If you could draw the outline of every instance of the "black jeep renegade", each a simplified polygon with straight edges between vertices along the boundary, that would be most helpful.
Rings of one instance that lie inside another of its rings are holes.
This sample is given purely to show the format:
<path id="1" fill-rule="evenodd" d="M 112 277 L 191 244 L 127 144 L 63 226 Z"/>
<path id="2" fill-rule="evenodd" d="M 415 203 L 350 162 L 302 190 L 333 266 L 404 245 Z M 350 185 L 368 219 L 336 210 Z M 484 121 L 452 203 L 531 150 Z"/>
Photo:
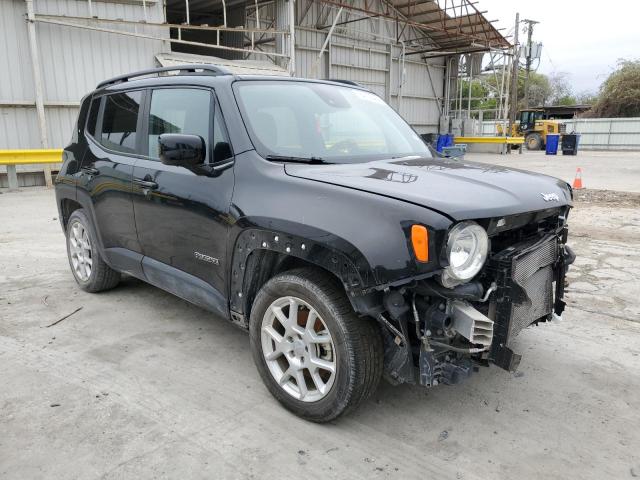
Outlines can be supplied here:
<path id="1" fill-rule="evenodd" d="M 509 348 L 511 340 L 526 326 L 561 315 L 565 273 L 574 256 L 566 244 L 572 193 L 567 183 L 542 175 L 493 166 L 432 157 L 429 148 L 400 116 L 376 95 L 354 84 L 263 76 L 237 76 L 215 66 L 191 65 L 151 70 L 110 79 L 83 99 L 72 141 L 64 150 L 64 162 L 56 181 L 56 197 L 73 275 L 83 291 L 96 292 L 115 287 L 122 274 L 132 275 L 194 303 L 248 330 L 255 363 L 268 389 L 286 408 L 311 421 L 326 422 L 357 406 L 374 391 L 382 374 L 392 383 L 409 382 L 427 386 L 456 383 L 469 376 L 477 365 L 495 364 L 513 372 L 521 358 Z"/>

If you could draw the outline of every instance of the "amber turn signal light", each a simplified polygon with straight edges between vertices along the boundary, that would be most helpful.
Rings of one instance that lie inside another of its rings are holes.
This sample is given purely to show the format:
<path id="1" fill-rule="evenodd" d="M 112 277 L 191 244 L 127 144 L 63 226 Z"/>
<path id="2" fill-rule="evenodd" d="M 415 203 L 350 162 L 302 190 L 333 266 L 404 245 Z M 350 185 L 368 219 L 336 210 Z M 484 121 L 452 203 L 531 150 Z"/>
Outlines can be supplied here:
<path id="1" fill-rule="evenodd" d="M 415 256 L 418 261 L 423 262 L 428 262 L 429 258 L 428 243 L 428 231 L 426 227 L 421 225 L 413 225 L 411 229 L 411 240 Z"/>

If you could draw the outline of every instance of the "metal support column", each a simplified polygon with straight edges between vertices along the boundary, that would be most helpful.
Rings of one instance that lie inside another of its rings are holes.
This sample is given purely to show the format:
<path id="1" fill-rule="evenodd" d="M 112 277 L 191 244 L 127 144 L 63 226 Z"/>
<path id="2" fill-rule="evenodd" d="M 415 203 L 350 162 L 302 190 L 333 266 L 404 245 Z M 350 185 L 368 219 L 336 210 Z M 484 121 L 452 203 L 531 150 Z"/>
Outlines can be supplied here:
<path id="1" fill-rule="evenodd" d="M 33 0 L 25 0 L 27 12 L 27 23 L 29 42 L 34 82 L 36 111 L 39 123 L 41 148 L 45 149 L 49 148 L 44 103 L 44 98 L 43 87 L 38 49 L 35 22 L 35 16 L 33 4 Z M 45 183 L 48 187 L 52 186 L 51 166 L 45 164 L 44 169 Z"/>
<path id="2" fill-rule="evenodd" d="M 513 54 L 512 59 L 513 59 L 510 85 L 511 95 L 509 118 L 509 127 L 510 131 L 515 122 L 517 114 L 518 104 L 517 94 L 518 88 L 519 60 L 519 48 L 518 37 L 520 21 L 519 20 L 519 13 L 516 13 L 514 33 Z"/>
<path id="3" fill-rule="evenodd" d="M 17 173 L 16 169 L 16 165 L 7 165 L 6 167 L 7 171 L 7 175 L 8 185 L 9 190 L 15 190 L 19 188 Z"/>
<path id="4" fill-rule="evenodd" d="M 329 31 L 318 54 L 316 61 L 313 67 L 312 77 L 317 77 L 317 71 L 318 73 L 320 63 L 325 51 L 331 40 L 332 35 L 336 25 L 343 11 L 343 7 L 340 7 L 336 15 Z"/>
<path id="5" fill-rule="evenodd" d="M 295 0 L 288 0 L 289 26 L 289 33 L 290 31 L 289 40 L 289 59 L 288 70 L 290 75 L 294 76 L 296 72 L 295 57 Z"/>
<path id="6" fill-rule="evenodd" d="M 388 43 L 386 47 L 387 47 L 386 61 L 385 84 L 385 100 L 387 104 L 391 104 L 391 87 L 392 83 L 391 76 L 393 61 L 393 44 Z"/>

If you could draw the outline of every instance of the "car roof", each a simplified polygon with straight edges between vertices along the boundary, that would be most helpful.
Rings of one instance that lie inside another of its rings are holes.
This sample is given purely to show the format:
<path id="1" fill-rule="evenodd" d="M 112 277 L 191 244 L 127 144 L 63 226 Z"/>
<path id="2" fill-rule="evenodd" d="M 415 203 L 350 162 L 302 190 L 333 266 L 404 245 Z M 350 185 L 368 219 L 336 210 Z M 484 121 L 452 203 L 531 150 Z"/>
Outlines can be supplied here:
<path id="1" fill-rule="evenodd" d="M 265 81 L 317 83 L 355 88 L 362 90 L 367 90 L 353 81 L 345 80 L 339 80 L 327 79 L 327 80 L 280 76 L 276 75 L 234 74 L 223 68 L 212 65 L 195 65 L 191 64 L 168 67 L 163 67 L 124 74 L 99 83 L 94 93 L 109 92 L 151 87 L 160 85 L 167 86 L 188 84 L 198 86 L 210 86 L 224 84 L 230 84 L 236 81 Z"/>

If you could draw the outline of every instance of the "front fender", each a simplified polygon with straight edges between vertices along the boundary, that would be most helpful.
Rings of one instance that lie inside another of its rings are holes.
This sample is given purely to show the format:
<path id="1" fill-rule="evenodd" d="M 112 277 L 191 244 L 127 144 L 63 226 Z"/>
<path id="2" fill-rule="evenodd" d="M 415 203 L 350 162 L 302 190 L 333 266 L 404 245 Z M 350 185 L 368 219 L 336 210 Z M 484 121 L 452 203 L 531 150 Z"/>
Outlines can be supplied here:
<path id="1" fill-rule="evenodd" d="M 244 328 L 248 328 L 247 317 L 254 297 L 260 287 L 285 263 L 299 259 L 303 265 L 312 265 L 330 273 L 340 281 L 355 312 L 364 315 L 374 315 L 379 311 L 382 304 L 382 292 L 389 286 L 396 286 L 434 275 L 440 270 L 431 268 L 424 272 L 408 269 L 389 280 L 388 271 L 382 269 L 383 275 L 379 274 L 380 266 L 371 262 L 355 245 L 338 236 L 307 225 L 293 224 L 289 222 L 270 220 L 263 225 L 250 224 L 236 236 L 230 263 L 229 304 L 233 320 Z M 380 242 L 380 250 L 385 248 L 384 242 Z M 413 261 L 407 258 L 407 264 Z"/>
<path id="2" fill-rule="evenodd" d="M 237 180 L 230 214 L 234 219 L 228 246 L 230 269 L 229 293 L 231 310 L 238 312 L 249 299 L 241 299 L 248 260 L 253 252 L 263 249 L 298 258 L 331 272 L 341 281 L 350 299 L 354 305 L 373 292 L 378 292 L 387 286 L 409 282 L 414 279 L 434 275 L 440 268 L 438 256 L 452 219 L 424 207 L 374 193 L 287 175 L 282 164 L 266 161 L 252 151 L 238 156 L 235 166 Z M 432 254 L 428 263 L 418 263 L 413 256 L 409 233 L 413 224 L 425 225 L 429 231 L 429 249 Z M 355 308 L 362 314 L 363 308 Z"/>
<path id="3" fill-rule="evenodd" d="M 330 272 L 340 280 L 352 302 L 357 302 L 356 298 L 367 294 L 377 283 L 374 271 L 365 258 L 352 244 L 334 235 L 309 226 L 280 223 L 278 229 L 254 227 L 243 230 L 237 237 L 233 252 L 230 288 L 230 306 L 233 311 L 243 314 L 246 308 L 242 293 L 246 291 L 245 279 L 249 257 L 257 251 L 270 251 L 289 257 L 297 258 Z"/>

